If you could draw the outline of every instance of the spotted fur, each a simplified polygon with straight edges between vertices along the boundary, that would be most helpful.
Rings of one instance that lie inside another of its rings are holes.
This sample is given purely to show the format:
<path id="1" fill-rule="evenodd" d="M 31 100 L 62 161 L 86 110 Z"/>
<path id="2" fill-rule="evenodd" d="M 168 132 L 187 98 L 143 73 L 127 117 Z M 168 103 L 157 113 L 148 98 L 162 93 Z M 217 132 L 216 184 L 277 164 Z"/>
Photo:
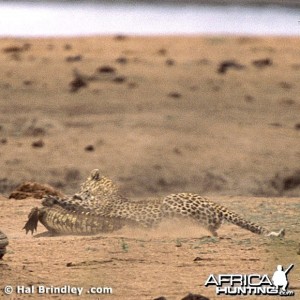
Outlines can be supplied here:
<path id="1" fill-rule="evenodd" d="M 49 196 L 44 199 L 42 208 L 34 208 L 30 214 L 27 222 L 24 228 L 27 232 L 36 230 L 38 220 L 50 231 L 61 233 L 80 234 L 94 233 L 112 231 L 120 228 L 126 224 L 135 225 L 146 227 L 152 227 L 157 225 L 163 220 L 169 218 L 187 218 L 195 221 L 209 230 L 213 236 L 217 236 L 217 231 L 223 222 L 227 221 L 252 232 L 258 234 L 283 237 L 285 233 L 283 229 L 278 232 L 271 232 L 261 226 L 246 220 L 244 218 L 222 206 L 197 194 L 187 193 L 172 194 L 162 199 L 150 199 L 146 201 L 129 201 L 126 197 L 122 196 L 117 187 L 111 180 L 101 176 L 99 170 L 93 170 L 85 183 L 83 183 L 79 192 L 72 197 L 60 198 Z"/>

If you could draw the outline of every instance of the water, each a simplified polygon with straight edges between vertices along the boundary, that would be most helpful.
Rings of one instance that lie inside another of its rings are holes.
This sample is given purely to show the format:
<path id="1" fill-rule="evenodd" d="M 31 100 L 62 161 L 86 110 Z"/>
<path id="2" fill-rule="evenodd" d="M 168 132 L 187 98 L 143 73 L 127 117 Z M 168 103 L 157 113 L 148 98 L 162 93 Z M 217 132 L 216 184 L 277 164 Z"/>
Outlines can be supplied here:
<path id="1" fill-rule="evenodd" d="M 40 36 L 72 36 L 79 35 L 112 34 L 158 35 L 169 34 L 235 34 L 258 35 L 300 35 L 300 9 L 271 6 L 259 7 L 217 6 L 202 6 L 194 4 L 181 4 L 175 5 L 158 3 L 154 4 L 141 3 L 137 4 L 113 4 L 98 2 L 73 3 L 65 2 L 41 2 L 37 3 L 31 2 L 0 2 L 0 36 L 21 36 L 25 37 Z"/>

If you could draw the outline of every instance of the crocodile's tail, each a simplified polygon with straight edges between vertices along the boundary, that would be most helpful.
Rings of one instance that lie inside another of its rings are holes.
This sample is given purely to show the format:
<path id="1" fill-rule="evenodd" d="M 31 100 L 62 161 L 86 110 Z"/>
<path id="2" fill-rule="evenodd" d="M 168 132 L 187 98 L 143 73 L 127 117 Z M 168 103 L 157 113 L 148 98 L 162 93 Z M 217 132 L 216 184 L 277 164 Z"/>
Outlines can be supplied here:
<path id="1" fill-rule="evenodd" d="M 37 230 L 37 226 L 39 219 L 39 209 L 36 207 L 32 209 L 28 216 L 28 220 L 23 228 L 26 232 L 26 235 L 30 230 L 32 235 L 33 233 L 33 232 Z"/>

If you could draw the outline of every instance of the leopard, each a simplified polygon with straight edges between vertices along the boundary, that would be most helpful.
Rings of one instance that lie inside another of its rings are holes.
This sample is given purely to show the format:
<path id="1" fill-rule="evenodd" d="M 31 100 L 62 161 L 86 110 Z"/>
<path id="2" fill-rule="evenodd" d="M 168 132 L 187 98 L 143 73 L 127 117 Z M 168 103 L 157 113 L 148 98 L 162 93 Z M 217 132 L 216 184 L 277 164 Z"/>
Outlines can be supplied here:
<path id="1" fill-rule="evenodd" d="M 48 196 L 42 201 L 43 208 L 34 208 L 30 214 L 27 222 L 24 227 L 26 232 L 36 230 L 38 220 L 49 230 L 58 233 L 78 234 L 95 233 L 106 231 L 113 231 L 121 228 L 126 225 L 138 226 L 146 228 L 156 228 L 163 220 L 170 219 L 190 219 L 208 230 L 213 237 L 218 237 L 217 231 L 225 221 L 232 223 L 255 234 L 281 238 L 285 236 L 285 229 L 280 229 L 278 232 L 270 231 L 262 226 L 248 220 L 231 210 L 220 204 L 198 194 L 192 193 L 174 193 L 161 198 L 150 198 L 146 200 L 138 200 L 134 201 L 130 200 L 121 193 L 117 185 L 110 179 L 101 175 L 100 169 L 94 169 L 90 174 L 86 181 L 82 184 L 79 192 L 70 197 L 65 197 L 61 198 L 53 196 Z"/>

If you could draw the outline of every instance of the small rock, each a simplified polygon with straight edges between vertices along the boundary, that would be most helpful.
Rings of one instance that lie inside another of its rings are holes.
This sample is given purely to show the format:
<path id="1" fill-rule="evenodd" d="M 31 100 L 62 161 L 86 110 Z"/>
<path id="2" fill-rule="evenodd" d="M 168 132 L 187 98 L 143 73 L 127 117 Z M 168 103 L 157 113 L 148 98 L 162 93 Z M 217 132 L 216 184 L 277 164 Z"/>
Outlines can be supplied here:
<path id="1" fill-rule="evenodd" d="M 196 257 L 193 261 L 195 262 L 200 261 L 204 260 L 203 259 L 199 257 Z"/>
<path id="2" fill-rule="evenodd" d="M 300 122 L 298 123 L 296 123 L 294 127 L 296 130 L 300 130 Z"/>
<path id="3" fill-rule="evenodd" d="M 162 168 L 162 166 L 158 164 L 155 164 L 154 166 L 153 164 L 153 168 L 156 170 L 161 170 Z"/>
<path id="4" fill-rule="evenodd" d="M 31 46 L 31 44 L 27 43 L 26 43 L 21 46 L 10 46 L 3 49 L 3 52 L 8 53 L 20 53 L 20 52 L 29 50 Z"/>
<path id="5" fill-rule="evenodd" d="M 70 44 L 65 44 L 64 47 L 64 49 L 68 51 L 72 49 L 72 45 Z"/>
<path id="6" fill-rule="evenodd" d="M 114 39 L 118 41 L 122 41 L 128 38 L 126 37 L 128 36 L 121 34 L 119 34 L 115 36 Z"/>
<path id="7" fill-rule="evenodd" d="M 232 68 L 238 70 L 244 69 L 246 67 L 243 65 L 238 63 L 234 60 L 228 60 L 220 63 L 218 68 L 217 72 L 221 74 L 225 74 L 229 68 Z"/>
<path id="8" fill-rule="evenodd" d="M 114 78 L 113 81 L 113 82 L 118 83 L 122 83 L 126 81 L 126 77 L 124 76 L 118 76 Z"/>
<path id="9" fill-rule="evenodd" d="M 32 147 L 36 148 L 40 148 L 44 147 L 45 144 L 43 140 L 39 139 L 41 140 L 34 141 L 32 144 Z"/>
<path id="10" fill-rule="evenodd" d="M 73 56 L 69 56 L 65 58 L 65 61 L 68 62 L 77 62 L 82 60 L 82 55 L 77 55 Z"/>
<path id="11" fill-rule="evenodd" d="M 95 149 L 93 145 L 88 145 L 85 147 L 85 151 L 89 152 L 93 152 Z"/>
<path id="12" fill-rule="evenodd" d="M 102 66 L 100 67 L 96 70 L 100 73 L 115 73 L 116 70 L 114 70 L 116 69 L 110 66 Z"/>
<path id="13" fill-rule="evenodd" d="M 11 47 L 7 47 L 3 49 L 3 52 L 8 53 L 14 53 L 23 51 L 22 47 L 16 46 L 9 46 Z"/>
<path id="14" fill-rule="evenodd" d="M 268 66 L 270 66 L 274 63 L 273 62 L 270 58 L 267 58 L 263 59 L 253 60 L 252 63 L 255 67 L 260 68 L 262 68 Z"/>
<path id="15" fill-rule="evenodd" d="M 277 122 L 273 122 L 273 123 L 268 124 L 274 127 L 282 127 L 282 124 Z"/>
<path id="16" fill-rule="evenodd" d="M 128 60 L 127 58 L 122 56 L 122 57 L 117 58 L 116 61 L 117 63 L 121 64 L 125 64 L 129 61 Z"/>
<path id="17" fill-rule="evenodd" d="M 29 80 L 24 80 L 23 83 L 25 86 L 29 86 L 33 84 L 33 81 Z"/>
<path id="18" fill-rule="evenodd" d="M 127 86 L 128 86 L 129 89 L 133 89 L 138 87 L 138 84 L 134 82 L 129 82 Z"/>
<path id="19" fill-rule="evenodd" d="M 78 76 L 76 77 L 75 78 L 75 79 L 70 82 L 71 92 L 77 92 L 80 88 L 87 87 L 87 82 L 82 78 Z"/>
<path id="20" fill-rule="evenodd" d="M 175 98 L 180 98 L 182 95 L 178 92 L 171 92 L 167 95 L 170 97 Z"/>
<path id="21" fill-rule="evenodd" d="M 165 62 L 167 66 L 171 66 L 175 65 L 175 60 L 171 59 L 167 59 Z"/>
<path id="22" fill-rule="evenodd" d="M 180 149 L 176 147 L 173 148 L 173 153 L 178 154 L 176 155 L 181 155 L 182 153 Z"/>
<path id="23" fill-rule="evenodd" d="M 254 101 L 254 97 L 250 95 L 245 95 L 244 97 L 245 101 L 249 103 Z"/>
<path id="24" fill-rule="evenodd" d="M 68 267 L 72 267 L 73 265 L 73 263 L 71 262 L 69 262 L 65 265 Z"/>
<path id="25" fill-rule="evenodd" d="M 167 50 L 164 48 L 162 48 L 158 50 L 158 54 L 164 56 L 167 54 Z"/>

